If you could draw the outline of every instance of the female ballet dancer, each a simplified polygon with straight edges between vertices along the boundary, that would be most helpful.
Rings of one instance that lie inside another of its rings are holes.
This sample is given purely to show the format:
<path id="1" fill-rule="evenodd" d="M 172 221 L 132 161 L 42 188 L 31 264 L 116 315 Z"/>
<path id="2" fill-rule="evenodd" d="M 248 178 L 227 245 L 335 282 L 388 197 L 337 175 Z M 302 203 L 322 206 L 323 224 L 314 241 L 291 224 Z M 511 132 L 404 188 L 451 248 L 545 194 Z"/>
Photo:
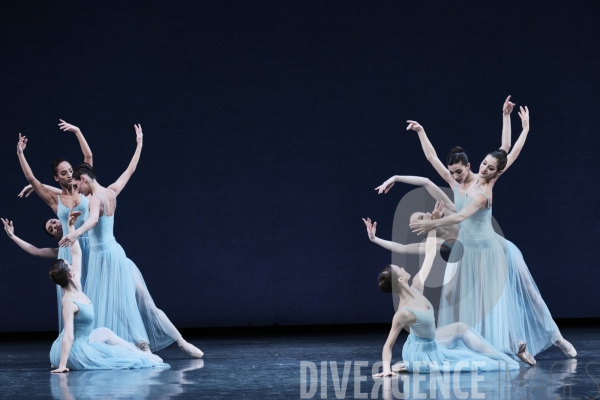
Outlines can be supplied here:
<path id="1" fill-rule="evenodd" d="M 425 245 L 425 256 L 422 267 L 409 286 L 411 275 L 402 268 L 395 265 L 387 265 L 378 276 L 379 288 L 386 293 L 396 293 L 399 298 L 398 308 L 394 316 L 391 329 L 382 352 L 383 372 L 372 376 L 379 377 L 394 375 L 391 364 L 393 346 L 403 327 L 409 328 L 410 333 L 403 347 L 402 356 L 404 369 L 410 372 L 428 373 L 432 371 L 440 371 L 455 372 L 459 362 L 466 362 L 468 370 L 491 371 L 502 369 L 519 369 L 518 363 L 495 349 L 481 337 L 478 333 L 462 323 L 455 323 L 436 330 L 433 307 L 423 294 L 425 282 L 431 269 L 436 253 L 436 239 L 435 230 L 430 230 Z M 444 206 L 443 202 L 437 202 L 431 217 L 434 221 L 442 217 Z M 369 238 L 375 237 L 376 223 L 367 227 Z M 455 348 L 459 343 L 466 348 Z"/>
<path id="2" fill-rule="evenodd" d="M 45 233 L 58 239 L 67 234 L 61 228 L 67 225 L 67 217 L 71 208 L 83 213 L 77 222 L 77 227 L 81 226 L 87 217 L 88 211 L 88 199 L 72 188 L 72 167 L 68 161 L 63 159 L 55 159 L 52 163 L 52 169 L 55 180 L 60 184 L 61 189 L 55 188 L 41 184 L 35 177 L 25 157 L 24 153 L 28 140 L 25 136 L 19 135 L 19 141 L 17 147 L 17 153 L 19 161 L 26 178 L 34 190 L 51 208 L 58 218 L 49 220 L 44 226 Z M 64 131 L 74 132 L 80 144 L 84 157 L 84 162 L 93 163 L 93 158 L 91 150 L 79 128 L 60 119 L 59 128 Z M 83 252 L 82 265 L 82 275 L 81 279 L 84 287 L 87 273 L 87 263 L 89 256 L 89 241 L 87 235 L 83 235 L 78 239 Z M 59 333 L 63 329 L 61 307 L 62 289 L 57 285 Z M 66 247 L 58 250 L 58 258 L 70 261 L 70 253 Z"/>
<path id="3" fill-rule="evenodd" d="M 4 229 L 10 239 L 14 241 L 21 248 L 31 255 L 38 257 L 56 259 L 58 256 L 59 248 L 39 248 L 23 240 L 14 234 L 14 227 L 13 222 L 8 220 L 9 219 L 0 218 L 4 225 Z"/>
<path id="4" fill-rule="evenodd" d="M 94 169 L 85 163 L 78 166 L 73 173 L 73 181 L 84 196 L 90 195 L 88 218 L 84 224 L 61 239 L 59 243 L 61 247 L 69 246 L 83 234 L 89 231 L 90 243 L 90 254 L 88 280 L 86 291 L 96 307 L 95 326 L 109 328 L 119 336 L 132 341 L 142 349 L 155 351 L 163 348 L 176 341 L 181 349 L 192 357 L 201 358 L 204 353 L 184 339 L 162 310 L 158 309 L 154 303 L 137 266 L 127 258 L 123 249 L 116 241 L 113 235 L 114 217 L 116 206 L 116 198 L 124 188 L 137 166 L 141 152 L 143 139 L 141 125 L 135 125 L 137 146 L 133 157 L 127 169 L 118 180 L 106 188 L 97 183 Z"/>
<path id="5" fill-rule="evenodd" d="M 497 179 L 514 161 L 522 148 L 529 129 L 529 111 L 522 108 L 518 115 L 522 118 L 523 131 L 512 152 L 507 156 L 506 151 L 500 150 L 492 152 L 482 161 L 479 174 L 472 177 L 471 183 L 464 194 L 458 193 L 458 184 L 455 185 L 455 201 L 458 213 L 435 221 L 413 221 L 410 226 L 416 233 L 421 234 L 435 227 L 461 223 L 459 239 L 465 250 L 457 265 L 456 277 L 449 282 L 449 296 L 442 296 L 438 324 L 442 326 L 458 321 L 465 322 L 479 331 L 494 347 L 508 354 L 516 353 L 517 357 L 531 365 L 535 364 L 534 355 L 555 343 L 569 357 L 575 357 L 577 353 L 572 345 L 562 337 L 530 274 L 519 250 L 511 243 L 495 233 L 491 224 L 492 190 Z"/>
<path id="6" fill-rule="evenodd" d="M 49 278 L 63 289 L 62 306 L 64 325 L 64 333 L 53 343 L 50 353 L 51 365 L 56 366 L 52 373 L 68 372 L 70 370 L 149 368 L 153 367 L 168 368 L 169 364 L 164 364 L 158 356 L 143 351 L 118 336 L 113 332 L 104 327 L 92 330 L 94 319 L 94 308 L 93 304 L 83 291 L 81 281 L 82 251 L 78 241 L 74 241 L 70 248 L 72 262 L 60 258 L 54 262 L 49 273 Z M 68 216 L 68 231 L 75 231 L 75 222 L 82 213 L 71 210 Z"/>

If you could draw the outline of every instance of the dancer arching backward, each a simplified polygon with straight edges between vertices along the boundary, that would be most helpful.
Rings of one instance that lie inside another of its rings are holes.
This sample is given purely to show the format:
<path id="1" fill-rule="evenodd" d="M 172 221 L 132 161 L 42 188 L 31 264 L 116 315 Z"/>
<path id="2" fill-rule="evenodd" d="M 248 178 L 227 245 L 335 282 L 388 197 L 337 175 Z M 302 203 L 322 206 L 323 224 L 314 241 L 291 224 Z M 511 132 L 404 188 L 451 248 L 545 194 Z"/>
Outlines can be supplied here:
<path id="1" fill-rule="evenodd" d="M 73 207 L 82 214 L 77 223 L 77 227 L 81 226 L 87 218 L 88 210 L 88 199 L 72 188 L 72 176 L 73 170 L 71 164 L 63 159 L 55 159 L 52 163 L 52 170 L 54 174 L 54 179 L 61 185 L 61 190 L 41 184 L 36 178 L 25 158 L 24 151 L 28 141 L 27 137 L 19 135 L 19 141 L 17 147 L 17 153 L 20 164 L 27 180 L 36 192 L 52 209 L 59 219 L 49 219 L 44 228 L 46 233 L 58 239 L 66 235 L 62 227 L 66 227 L 69 210 Z M 92 152 L 79 128 L 60 119 L 59 129 L 75 133 L 81 147 L 84 157 L 84 161 L 92 165 Z M 84 288 L 87 272 L 87 264 L 89 256 L 89 243 L 87 233 L 78 239 L 83 252 L 82 263 L 82 281 Z M 63 329 L 61 309 L 62 289 L 57 285 L 59 333 Z M 70 261 L 70 253 L 66 247 L 58 251 L 58 258 Z"/>
<path id="2" fill-rule="evenodd" d="M 50 353 L 51 364 L 58 367 L 51 372 L 55 373 L 66 372 L 70 370 L 147 368 L 153 367 L 168 368 L 169 364 L 164 364 L 158 356 L 143 351 L 118 336 L 110 330 L 104 327 L 92 330 L 94 318 L 94 305 L 82 290 L 81 279 L 82 252 L 78 241 L 74 241 L 70 248 L 72 262 L 60 258 L 54 262 L 49 273 L 50 279 L 63 288 L 62 309 L 64 324 L 64 333 L 53 343 Z M 68 227 L 70 232 L 75 230 L 75 221 L 81 213 L 77 211 L 71 211 L 68 217 Z"/>
<path id="3" fill-rule="evenodd" d="M 176 341 L 181 349 L 192 357 L 200 358 L 203 354 L 199 349 L 184 340 L 179 332 L 163 312 L 154 303 L 137 266 L 127 258 L 123 249 L 116 241 L 113 235 L 114 217 L 116 206 L 116 198 L 121 192 L 135 170 L 141 153 L 143 136 L 141 126 L 135 126 L 137 138 L 137 149 L 127 169 L 116 182 L 106 188 L 97 183 L 95 173 L 91 166 L 84 164 L 77 167 L 73 175 L 73 181 L 84 195 L 90 195 L 88 219 L 83 225 L 63 238 L 59 243 L 60 247 L 68 246 L 84 233 L 89 231 L 90 243 L 90 254 L 88 278 L 86 292 L 96 306 L 95 326 L 109 328 L 119 336 L 134 342 L 143 349 L 159 350 Z"/>
<path id="4" fill-rule="evenodd" d="M 458 213 L 435 221 L 415 221 L 410 224 L 416 233 L 421 234 L 435 227 L 461 223 L 458 240 L 463 244 L 464 253 L 457 265 L 456 274 L 449 284 L 447 294 L 441 298 L 438 324 L 442 326 L 455 322 L 464 322 L 473 327 L 496 348 L 509 354 L 514 353 L 522 360 L 532 365 L 536 361 L 525 349 L 534 355 L 554 344 L 561 348 L 567 356 L 574 357 L 576 352 L 572 345 L 562 337 L 518 249 L 511 243 L 495 233 L 491 223 L 492 201 L 492 189 L 497 179 L 515 160 L 523 146 L 529 129 L 529 111 L 522 108 L 519 114 L 524 128 L 513 150 L 508 156 L 503 149 L 489 153 L 481 164 L 479 174 L 472 177 L 471 184 L 463 195 L 455 184 L 455 203 Z M 419 126 L 419 136 L 426 139 L 423 129 Z M 458 162 L 463 168 L 469 165 Z"/>
<path id="5" fill-rule="evenodd" d="M 436 330 L 433 307 L 423 294 L 425 282 L 431 269 L 436 253 L 436 239 L 435 230 L 431 230 L 426 241 L 425 257 L 420 271 L 409 286 L 411 275 L 402 268 L 395 265 L 387 265 L 378 277 L 380 289 L 387 293 L 393 293 L 399 296 L 398 308 L 394 316 L 389 335 L 382 352 L 383 372 L 375 375 L 375 377 L 394 375 L 391 369 L 392 348 L 403 327 L 410 327 L 410 333 L 403 347 L 402 356 L 404 367 L 411 372 L 427 373 L 433 371 L 445 371 L 452 372 L 460 369 L 484 371 L 491 371 L 508 368 L 519 369 L 518 363 L 495 349 L 474 330 L 461 323 L 452 324 Z M 442 215 L 443 203 L 437 202 L 431 217 L 438 220 Z M 370 238 L 375 236 L 374 226 L 366 226 Z M 453 348 L 461 344 L 465 349 Z"/>

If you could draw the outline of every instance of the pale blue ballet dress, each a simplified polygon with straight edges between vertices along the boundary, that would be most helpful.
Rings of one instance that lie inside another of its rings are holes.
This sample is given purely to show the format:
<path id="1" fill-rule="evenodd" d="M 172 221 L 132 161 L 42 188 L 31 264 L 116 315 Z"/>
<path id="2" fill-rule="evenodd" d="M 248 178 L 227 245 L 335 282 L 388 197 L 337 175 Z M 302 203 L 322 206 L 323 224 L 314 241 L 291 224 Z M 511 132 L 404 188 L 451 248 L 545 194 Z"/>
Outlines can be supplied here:
<path id="1" fill-rule="evenodd" d="M 560 336 L 558 329 L 531 276 L 520 251 L 514 244 L 496 233 L 492 225 L 492 208 L 488 205 L 486 209 L 481 209 L 460 224 L 460 231 L 457 239 L 462 245 L 462 258 L 453 266 L 453 276 L 445 278 L 444 292 L 450 289 L 451 297 L 441 296 L 438 323 L 440 327 L 456 322 L 462 322 L 471 326 L 498 350 L 517 358 L 515 354 L 521 342 L 527 343 L 528 352 L 535 355 L 552 345 Z M 458 186 L 454 186 L 456 212 L 463 209 L 471 200 L 473 196 L 466 196 L 458 192 Z"/>
<path id="2" fill-rule="evenodd" d="M 144 352 L 136 348 L 129 348 L 119 345 L 112 345 L 97 341 L 90 341 L 90 337 L 93 333 L 94 311 L 93 303 L 87 304 L 68 299 L 77 305 L 79 309 L 74 318 L 74 340 L 70 352 L 67 364 L 67 369 L 76 370 L 150 368 L 169 368 L 169 365 L 162 362 L 158 356 Z M 60 363 L 62 344 L 62 335 L 53 343 L 50 353 L 50 360 L 53 367 L 58 367 Z"/>
<path id="3" fill-rule="evenodd" d="M 509 370 L 519 369 L 519 363 L 494 348 L 473 329 L 461 328 L 462 324 L 457 324 L 456 334 L 446 337 L 436 338 L 436 332 L 434 310 L 431 304 L 429 310 L 419 310 L 409 307 L 403 307 L 414 314 L 417 322 L 410 326 L 410 333 L 403 347 L 402 354 L 402 359 L 408 371 L 412 372 L 427 373 L 434 371 L 456 372 L 463 371 L 477 371 L 484 372 L 511 369 Z M 476 352 L 470 349 L 465 345 L 465 340 L 469 341 L 480 350 Z"/>
<path id="4" fill-rule="evenodd" d="M 81 284 L 84 291 L 88 267 L 89 251 L 89 240 L 87 231 L 78 238 L 82 253 L 81 268 Z M 81 195 L 81 201 L 73 210 L 81 212 L 75 223 L 75 229 L 83 225 L 89 216 L 89 199 L 85 196 Z M 58 204 L 56 214 L 61 223 L 63 231 L 63 237 L 67 236 L 68 232 L 68 217 L 71 210 L 63 204 L 60 199 L 60 195 L 58 195 Z M 63 329 L 62 316 L 62 305 L 63 289 L 58 285 L 56 285 L 57 291 L 59 330 L 60 333 Z M 72 261 L 70 247 L 59 247 L 57 259 L 67 260 L 70 264 Z"/>
<path id="5" fill-rule="evenodd" d="M 122 338 L 133 343 L 147 342 L 153 352 L 166 347 L 181 337 L 179 333 L 168 320 L 162 311 L 156 308 L 138 268 L 126 255 L 123 249 L 117 242 L 113 234 L 114 220 L 114 215 L 108 216 L 104 213 L 99 218 L 97 225 L 89 230 L 90 251 L 85 292 L 96 308 L 94 328 L 104 327 L 108 328 Z M 105 202 L 101 195 L 97 195 L 104 206 Z"/>

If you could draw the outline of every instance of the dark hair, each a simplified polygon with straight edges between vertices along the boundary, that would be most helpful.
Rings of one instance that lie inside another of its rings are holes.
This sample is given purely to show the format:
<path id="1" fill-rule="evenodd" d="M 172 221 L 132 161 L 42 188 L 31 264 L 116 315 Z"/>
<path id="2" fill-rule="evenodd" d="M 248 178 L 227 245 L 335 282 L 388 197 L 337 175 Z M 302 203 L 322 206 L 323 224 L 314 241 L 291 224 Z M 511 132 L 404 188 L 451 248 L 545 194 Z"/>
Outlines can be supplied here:
<path id="1" fill-rule="evenodd" d="M 386 293 L 392 293 L 392 284 L 394 273 L 392 267 L 388 263 L 383 269 L 378 276 L 378 282 L 380 290 Z"/>
<path id="2" fill-rule="evenodd" d="M 466 154 L 462 148 L 458 146 L 455 146 L 450 152 L 448 155 L 447 160 L 447 165 L 453 165 L 457 163 L 461 163 L 461 164 L 466 166 L 469 163 L 468 158 Z"/>
<path id="3" fill-rule="evenodd" d="M 51 165 L 54 176 L 58 176 L 58 172 L 57 170 L 59 165 L 63 162 L 68 162 L 66 159 L 58 158 L 54 160 L 53 160 Z"/>
<path id="4" fill-rule="evenodd" d="M 92 179 L 96 179 L 95 173 L 93 167 L 89 164 L 84 162 L 84 163 L 79 164 L 76 168 L 73 174 L 73 179 L 77 180 L 81 180 L 81 175 L 85 175 Z"/>
<path id="5" fill-rule="evenodd" d="M 498 171 L 502 171 L 506 166 L 507 162 L 507 152 L 502 149 L 498 149 L 500 150 L 495 150 L 489 153 L 488 154 L 497 159 L 498 164 L 497 167 Z"/>
<path id="6" fill-rule="evenodd" d="M 70 271 L 66 263 L 63 259 L 58 259 L 53 262 L 51 269 L 49 272 L 49 278 L 55 283 L 63 288 L 67 287 L 69 285 L 70 281 L 69 273 Z"/>
<path id="7" fill-rule="evenodd" d="M 46 224 L 49 222 L 47 220 L 44 224 L 43 229 L 44 227 L 44 232 L 48 235 L 54 238 L 54 235 L 53 235 L 49 232 L 48 231 L 46 228 Z"/>

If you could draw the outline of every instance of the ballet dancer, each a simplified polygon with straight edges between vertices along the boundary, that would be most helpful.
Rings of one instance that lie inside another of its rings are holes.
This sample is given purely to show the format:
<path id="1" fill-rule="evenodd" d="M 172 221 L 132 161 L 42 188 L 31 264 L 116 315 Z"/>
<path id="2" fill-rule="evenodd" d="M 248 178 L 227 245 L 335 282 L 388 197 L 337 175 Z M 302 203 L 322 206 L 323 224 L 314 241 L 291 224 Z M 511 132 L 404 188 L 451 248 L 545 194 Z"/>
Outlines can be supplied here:
<path id="1" fill-rule="evenodd" d="M 55 373 L 67 372 L 73 370 L 148 368 L 155 367 L 168 369 L 169 364 L 164 364 L 158 356 L 142 351 L 132 344 L 124 340 L 108 329 L 104 327 L 92 330 L 94 319 L 94 305 L 82 290 L 81 277 L 82 251 L 78 241 L 74 241 L 70 248 L 71 262 L 60 258 L 54 262 L 49 273 L 49 278 L 63 289 L 62 305 L 62 311 L 64 323 L 64 333 L 53 343 L 50 353 L 50 359 L 53 366 L 58 366 L 50 372 Z M 75 222 L 82 213 L 71 210 L 68 216 L 68 228 L 70 232 L 75 230 Z"/>
<path id="2" fill-rule="evenodd" d="M 453 372 L 459 368 L 459 362 L 466 362 L 469 370 L 492 371 L 503 369 L 519 369 L 518 363 L 495 349 L 476 332 L 463 323 L 455 323 L 436 330 L 433 307 L 423 294 L 425 282 L 431 269 L 436 253 L 436 239 L 435 230 L 430 230 L 425 245 L 425 257 L 420 271 L 409 286 L 411 275 L 402 268 L 395 265 L 387 265 L 378 276 L 379 286 L 383 292 L 396 294 L 399 300 L 390 331 L 382 352 L 383 372 L 373 375 L 375 377 L 381 377 L 395 375 L 391 368 L 392 348 L 402 328 L 409 328 L 410 333 L 403 347 L 402 358 L 399 368 L 409 372 L 428 373 L 432 371 L 442 371 Z M 444 206 L 443 202 L 437 202 L 431 216 L 434 221 L 442 217 Z M 375 236 L 375 224 L 367 226 L 369 238 Z M 466 348 L 454 348 L 459 344 Z"/>
<path id="3" fill-rule="evenodd" d="M 135 126 L 137 145 L 134 155 L 126 171 L 112 184 L 107 187 L 100 186 L 92 167 L 84 163 L 78 166 L 73 173 L 73 182 L 84 196 L 90 196 L 89 205 L 89 214 L 86 222 L 74 231 L 63 237 L 59 243 L 61 247 L 69 246 L 82 235 L 89 232 L 90 242 L 90 253 L 88 279 L 86 292 L 96 306 L 96 326 L 106 326 L 119 336 L 132 341 L 144 350 L 159 350 L 176 341 L 181 349 L 192 357 L 201 358 L 204 353 L 184 339 L 162 310 L 157 308 L 136 265 L 127 257 L 123 249 L 116 241 L 113 234 L 116 204 L 116 199 L 123 189 L 136 169 L 142 149 L 143 135 L 140 124 Z"/>

